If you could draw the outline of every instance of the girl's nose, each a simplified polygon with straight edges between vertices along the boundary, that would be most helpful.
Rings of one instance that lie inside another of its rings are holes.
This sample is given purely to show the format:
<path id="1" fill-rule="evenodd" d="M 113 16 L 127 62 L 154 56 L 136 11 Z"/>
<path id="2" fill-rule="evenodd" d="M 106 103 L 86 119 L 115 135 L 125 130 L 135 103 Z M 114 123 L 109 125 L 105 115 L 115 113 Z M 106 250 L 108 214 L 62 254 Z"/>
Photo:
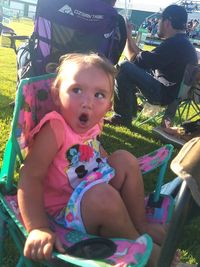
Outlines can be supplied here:
<path id="1" fill-rule="evenodd" d="M 82 100 L 82 107 L 87 108 L 91 108 L 93 104 L 93 100 L 92 96 L 88 95 L 85 95 Z"/>

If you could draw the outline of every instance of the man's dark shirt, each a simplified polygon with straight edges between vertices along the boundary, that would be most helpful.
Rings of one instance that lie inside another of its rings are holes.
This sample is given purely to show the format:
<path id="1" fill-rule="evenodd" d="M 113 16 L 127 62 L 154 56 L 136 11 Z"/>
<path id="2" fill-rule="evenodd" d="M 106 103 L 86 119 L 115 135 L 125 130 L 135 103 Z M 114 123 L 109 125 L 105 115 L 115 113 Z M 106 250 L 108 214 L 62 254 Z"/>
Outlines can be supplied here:
<path id="1" fill-rule="evenodd" d="M 197 55 L 194 46 L 190 42 L 184 33 L 179 33 L 174 36 L 165 40 L 156 48 L 150 52 L 148 51 L 143 51 L 136 57 L 135 64 L 140 67 L 149 71 L 154 71 L 154 77 L 162 83 L 164 88 L 162 98 L 162 104 L 168 104 L 174 100 L 177 97 L 179 89 L 184 73 L 185 68 L 188 63 L 193 64 L 198 64 Z"/>
<path id="2" fill-rule="evenodd" d="M 126 43 L 127 35 L 126 27 L 124 19 L 120 14 L 118 14 L 117 21 L 117 26 L 114 41 L 113 40 L 112 48 L 111 57 L 114 65 L 118 63 L 120 57 L 124 49 Z"/>

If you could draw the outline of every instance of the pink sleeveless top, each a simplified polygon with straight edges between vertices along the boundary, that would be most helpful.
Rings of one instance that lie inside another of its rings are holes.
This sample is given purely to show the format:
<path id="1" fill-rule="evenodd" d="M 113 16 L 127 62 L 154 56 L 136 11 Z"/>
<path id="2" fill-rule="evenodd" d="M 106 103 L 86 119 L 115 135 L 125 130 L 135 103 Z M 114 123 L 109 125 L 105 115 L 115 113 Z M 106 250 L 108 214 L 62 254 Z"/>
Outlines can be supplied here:
<path id="1" fill-rule="evenodd" d="M 55 135 L 59 149 L 54 159 L 51 163 L 44 181 L 44 202 L 45 208 L 50 215 L 55 216 L 60 212 L 62 208 L 66 206 L 69 199 L 74 189 L 81 181 L 84 177 L 97 169 L 101 162 L 100 151 L 100 143 L 96 138 L 101 132 L 101 128 L 99 124 L 95 125 L 92 129 L 83 134 L 76 134 L 65 121 L 61 115 L 55 111 L 54 111 L 47 114 L 33 130 L 31 131 L 29 140 L 31 144 L 34 137 L 40 130 L 43 125 L 48 121 Z"/>

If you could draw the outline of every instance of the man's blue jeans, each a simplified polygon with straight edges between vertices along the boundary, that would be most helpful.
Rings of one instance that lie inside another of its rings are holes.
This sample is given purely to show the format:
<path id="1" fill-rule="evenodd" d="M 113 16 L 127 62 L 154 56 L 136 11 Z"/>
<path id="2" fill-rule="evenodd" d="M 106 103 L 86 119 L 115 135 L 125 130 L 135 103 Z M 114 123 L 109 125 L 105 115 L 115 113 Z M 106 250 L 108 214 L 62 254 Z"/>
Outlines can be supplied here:
<path id="1" fill-rule="evenodd" d="M 121 116 L 122 121 L 126 124 L 131 124 L 132 119 L 137 113 L 137 100 L 135 94 L 137 91 L 137 87 L 139 88 L 143 95 L 147 98 L 150 103 L 155 104 L 161 104 L 161 99 L 162 84 L 158 81 L 150 74 L 145 70 L 140 68 L 133 63 L 127 61 L 123 61 L 120 65 L 119 73 L 116 79 L 115 89 L 114 106 L 114 112 Z"/>

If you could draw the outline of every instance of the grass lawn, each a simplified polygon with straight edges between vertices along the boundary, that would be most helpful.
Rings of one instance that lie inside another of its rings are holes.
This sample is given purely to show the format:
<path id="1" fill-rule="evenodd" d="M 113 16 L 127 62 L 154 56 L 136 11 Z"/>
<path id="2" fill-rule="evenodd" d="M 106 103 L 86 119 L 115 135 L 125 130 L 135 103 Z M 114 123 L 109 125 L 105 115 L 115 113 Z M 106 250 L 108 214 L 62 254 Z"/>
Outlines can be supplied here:
<path id="1" fill-rule="evenodd" d="M 141 127 L 133 127 L 130 129 L 123 127 L 105 126 L 102 137 L 102 142 L 106 150 L 110 153 L 118 149 L 125 149 L 132 153 L 137 157 L 149 152 L 161 146 L 162 142 L 156 139 L 151 130 L 154 125 L 148 124 Z M 2 162 L 3 153 L 9 133 L 13 110 L 9 103 L 14 100 L 16 89 L 16 56 L 13 50 L 9 48 L 0 47 L 0 85 L 1 83 L 0 90 L 0 166 Z M 184 262 L 195 263 L 199 260 L 200 254 L 200 216 L 188 224 L 185 228 L 182 240 L 179 245 L 181 252 L 181 260 Z M 4 259 L 4 267 L 12 267 L 16 266 L 16 260 L 17 254 L 15 249 L 8 237 L 6 244 L 7 250 L 6 256 Z M 17 33 L 23 35 L 30 35 L 33 28 L 33 24 L 32 21 L 25 20 L 20 22 L 14 22 L 9 26 L 14 28 Z M 145 189 L 146 192 L 153 190 L 155 182 L 155 175 L 153 175 L 144 177 Z M 168 168 L 166 180 L 172 180 L 175 176 Z M 178 153 L 178 149 L 175 149 L 173 157 Z"/>

